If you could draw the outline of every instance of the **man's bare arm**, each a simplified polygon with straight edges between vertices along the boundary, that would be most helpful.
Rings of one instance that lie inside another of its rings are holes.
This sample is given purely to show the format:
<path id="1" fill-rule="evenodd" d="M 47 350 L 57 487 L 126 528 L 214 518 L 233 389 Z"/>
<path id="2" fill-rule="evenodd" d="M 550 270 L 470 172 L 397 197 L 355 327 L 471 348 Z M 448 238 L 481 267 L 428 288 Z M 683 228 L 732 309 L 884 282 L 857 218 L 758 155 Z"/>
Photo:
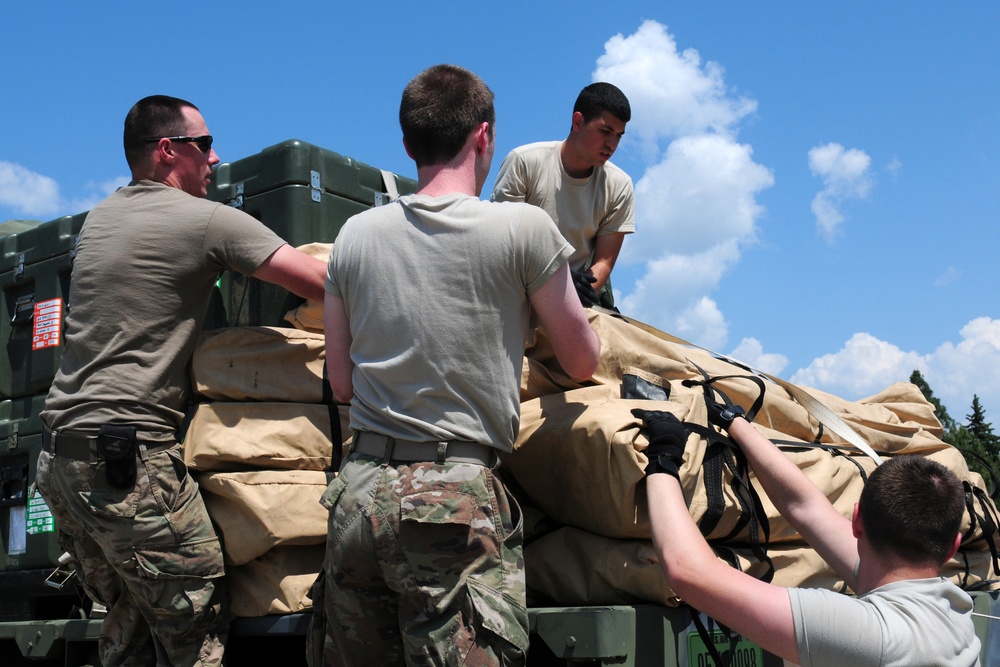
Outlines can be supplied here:
<path id="1" fill-rule="evenodd" d="M 763 582 L 738 570 L 719 560 L 706 542 L 690 515 L 678 480 L 668 474 L 651 474 L 646 477 L 648 503 L 653 542 L 670 588 L 687 603 L 758 644 L 768 651 L 797 664 L 799 657 L 789 596 L 785 588 Z"/>
<path id="2" fill-rule="evenodd" d="M 791 460 L 744 418 L 737 416 L 729 427 L 728 433 L 746 455 L 751 469 L 767 495 L 781 514 L 834 569 L 852 589 L 857 585 L 854 569 L 858 556 L 858 549 L 851 522 L 832 505 L 826 496 Z"/>
<path id="3" fill-rule="evenodd" d="M 338 403 L 348 403 L 353 397 L 353 376 L 354 364 L 350 356 L 352 337 L 343 299 L 327 293 L 324 302 L 324 325 L 326 344 L 326 361 L 329 380 L 334 398 Z"/>
<path id="4" fill-rule="evenodd" d="M 575 289 L 572 284 L 567 263 L 563 265 L 544 285 L 529 296 L 532 306 L 548 336 L 560 365 L 573 379 L 582 380 L 589 379 L 598 365 L 600 351 L 600 339 L 590 326 Z"/>
<path id="5" fill-rule="evenodd" d="M 324 283 L 326 275 L 326 263 L 286 244 L 278 248 L 267 260 L 265 260 L 252 275 L 256 278 L 279 285 L 300 296 L 319 302 L 324 300 Z"/>
<path id="6" fill-rule="evenodd" d="M 596 291 L 600 291 L 609 279 L 623 244 L 625 233 L 612 233 L 596 237 L 593 255 L 590 270 L 596 281 L 593 286 Z"/>

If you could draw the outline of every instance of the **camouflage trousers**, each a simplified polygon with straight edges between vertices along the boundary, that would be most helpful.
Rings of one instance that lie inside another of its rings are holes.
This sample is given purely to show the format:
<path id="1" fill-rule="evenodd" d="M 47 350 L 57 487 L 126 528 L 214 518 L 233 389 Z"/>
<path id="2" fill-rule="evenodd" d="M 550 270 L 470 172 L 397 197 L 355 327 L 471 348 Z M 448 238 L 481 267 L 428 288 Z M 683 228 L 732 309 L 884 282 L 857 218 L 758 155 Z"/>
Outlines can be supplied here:
<path id="1" fill-rule="evenodd" d="M 139 444 L 135 487 L 123 490 L 113 488 L 106 482 L 105 463 L 94 456 L 88 461 L 55 456 L 43 451 L 39 457 L 37 486 L 56 519 L 63 548 L 75 558 L 81 584 L 92 599 L 108 607 L 99 640 L 99 653 L 104 667 L 173 666 L 183 667 L 221 665 L 227 622 L 224 611 L 226 595 L 222 549 L 195 481 L 189 476 L 178 447 L 148 451 Z"/>
<path id="2" fill-rule="evenodd" d="M 523 665 L 529 639 L 522 546 L 523 532 L 519 507 L 489 468 L 469 463 L 432 463 L 388 464 L 379 459 L 356 453 L 350 455 L 324 495 L 322 503 L 330 509 L 329 530 L 324 568 L 314 594 L 314 617 L 310 640 L 310 664 L 334 667 L 354 665 Z"/>

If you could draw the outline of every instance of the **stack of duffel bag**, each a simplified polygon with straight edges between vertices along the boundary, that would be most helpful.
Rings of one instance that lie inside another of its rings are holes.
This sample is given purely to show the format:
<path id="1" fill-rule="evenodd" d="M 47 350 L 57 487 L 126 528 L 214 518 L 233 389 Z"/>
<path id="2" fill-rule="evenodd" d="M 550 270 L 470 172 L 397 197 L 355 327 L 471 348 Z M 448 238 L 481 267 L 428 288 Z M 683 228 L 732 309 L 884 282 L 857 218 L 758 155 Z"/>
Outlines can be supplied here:
<path id="1" fill-rule="evenodd" d="M 194 406 L 184 442 L 185 461 L 192 470 L 223 543 L 234 616 L 249 617 L 302 611 L 312 607 L 308 592 L 323 563 L 328 514 L 318 501 L 337 468 L 345 442 L 349 442 L 348 406 L 334 404 L 325 377 L 325 341 L 322 331 L 263 326 L 223 328 L 205 331 L 193 357 L 191 374 L 195 396 L 201 401 Z M 293 323 L 296 316 L 323 311 L 321 304 L 307 302 L 286 317 Z M 329 252 L 329 243 L 318 248 L 304 249 L 317 256 Z"/>

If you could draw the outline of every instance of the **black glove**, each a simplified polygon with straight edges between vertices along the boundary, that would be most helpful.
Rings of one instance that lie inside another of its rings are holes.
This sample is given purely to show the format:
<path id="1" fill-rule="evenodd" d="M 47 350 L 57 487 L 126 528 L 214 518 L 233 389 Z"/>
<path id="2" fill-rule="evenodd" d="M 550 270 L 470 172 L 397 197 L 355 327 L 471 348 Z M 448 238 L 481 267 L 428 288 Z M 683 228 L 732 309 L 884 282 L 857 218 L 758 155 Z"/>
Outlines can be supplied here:
<path id="1" fill-rule="evenodd" d="M 679 479 L 679 467 L 683 461 L 683 456 L 689 431 L 672 413 L 663 411 L 653 411 L 636 408 L 631 411 L 632 415 L 642 420 L 649 444 L 644 452 L 649 462 L 645 470 L 646 475 L 658 473 L 667 473 Z"/>
<path id="2" fill-rule="evenodd" d="M 594 276 L 584 271 L 576 270 L 571 269 L 572 279 L 582 305 L 587 308 L 591 307 L 599 303 L 599 297 L 592 285 L 597 280 Z"/>
<path id="3" fill-rule="evenodd" d="M 599 305 L 606 309 L 620 314 L 620 310 L 615 306 L 611 297 L 608 291 L 603 289 L 599 294 Z"/>
<path id="4" fill-rule="evenodd" d="M 737 417 L 745 417 L 745 410 L 740 406 L 735 404 L 727 405 L 713 401 L 707 401 L 708 422 L 728 431 L 733 421 Z"/>

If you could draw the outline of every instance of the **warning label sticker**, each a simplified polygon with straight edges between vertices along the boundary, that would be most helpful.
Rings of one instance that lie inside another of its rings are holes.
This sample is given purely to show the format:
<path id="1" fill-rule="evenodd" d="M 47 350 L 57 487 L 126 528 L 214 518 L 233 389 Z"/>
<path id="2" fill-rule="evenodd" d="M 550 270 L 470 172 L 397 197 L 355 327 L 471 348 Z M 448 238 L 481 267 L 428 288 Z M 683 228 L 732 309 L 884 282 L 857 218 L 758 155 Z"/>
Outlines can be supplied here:
<path id="1" fill-rule="evenodd" d="M 32 351 L 50 347 L 60 346 L 61 342 L 63 300 L 59 298 L 39 302 L 34 305 L 32 341 Z"/>
<path id="2" fill-rule="evenodd" d="M 26 530 L 27 534 L 53 533 L 55 529 L 54 519 L 50 510 L 41 496 L 37 494 L 35 494 L 28 499 L 27 508 Z"/>

